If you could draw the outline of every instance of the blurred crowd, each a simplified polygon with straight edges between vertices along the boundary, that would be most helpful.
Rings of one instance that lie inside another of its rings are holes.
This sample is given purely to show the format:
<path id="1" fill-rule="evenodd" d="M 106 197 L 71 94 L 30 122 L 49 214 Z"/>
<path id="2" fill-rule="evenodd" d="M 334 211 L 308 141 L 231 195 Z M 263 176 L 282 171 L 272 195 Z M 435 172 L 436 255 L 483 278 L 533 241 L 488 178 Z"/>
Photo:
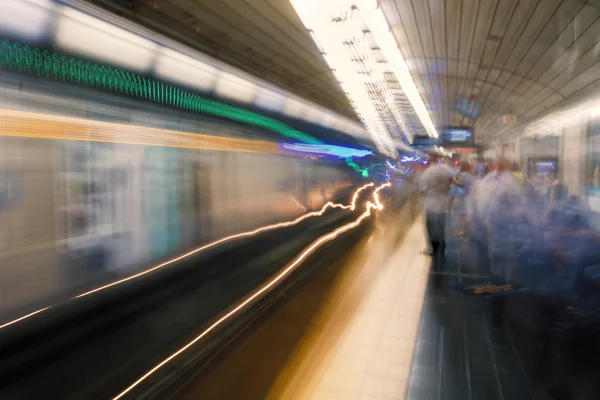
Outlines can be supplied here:
<path id="1" fill-rule="evenodd" d="M 600 321 L 600 279 L 600 235 L 593 229 L 595 217 L 584 198 L 569 193 L 569 188 L 560 182 L 555 171 L 531 176 L 523 172 L 518 164 L 501 157 L 492 162 L 481 161 L 456 165 L 447 160 L 432 156 L 427 169 L 421 174 L 419 181 L 426 212 L 426 225 L 431 247 L 425 251 L 433 256 L 433 269 L 444 269 L 447 234 L 462 239 L 451 243 L 467 243 L 468 256 L 475 273 L 489 278 L 490 284 L 528 291 L 536 306 L 536 315 L 541 315 L 540 308 L 550 309 L 554 316 L 558 310 L 577 310 Z M 459 223 L 446 226 L 452 218 Z"/>

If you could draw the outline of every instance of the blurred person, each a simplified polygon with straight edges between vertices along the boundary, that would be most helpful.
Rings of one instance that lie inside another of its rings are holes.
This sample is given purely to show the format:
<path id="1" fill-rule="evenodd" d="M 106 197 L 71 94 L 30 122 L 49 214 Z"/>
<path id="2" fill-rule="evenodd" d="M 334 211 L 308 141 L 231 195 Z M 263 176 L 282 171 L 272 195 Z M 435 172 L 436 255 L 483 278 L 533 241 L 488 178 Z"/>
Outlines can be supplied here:
<path id="1" fill-rule="evenodd" d="M 531 173 L 528 180 L 536 191 L 541 195 L 544 196 L 546 193 L 546 188 L 544 180 L 544 176 L 540 173 Z"/>
<path id="2" fill-rule="evenodd" d="M 450 158 L 444 157 L 442 160 L 442 165 L 447 168 L 452 176 L 453 176 L 459 173 L 459 169 L 453 162 Z"/>
<path id="3" fill-rule="evenodd" d="M 555 208 L 564 206 L 567 202 L 569 197 L 569 191 L 567 185 L 558 183 L 554 183 L 549 190 L 549 207 Z"/>
<path id="4" fill-rule="evenodd" d="M 540 180 L 539 184 L 539 188 L 548 201 L 550 200 L 554 186 L 558 185 L 559 183 L 556 173 L 553 172 L 549 173 L 540 173 L 538 179 Z"/>
<path id="5" fill-rule="evenodd" d="M 520 166 L 518 162 L 513 162 L 511 165 L 512 174 L 522 186 L 525 184 L 525 175 L 521 170 Z"/>
<path id="6" fill-rule="evenodd" d="M 528 219 L 532 222 L 537 224 L 541 219 L 547 207 L 547 203 L 545 198 L 530 180 L 526 179 L 524 183 L 522 191 L 523 195 L 524 201 L 529 212 Z"/>
<path id="7" fill-rule="evenodd" d="M 476 165 L 476 169 L 475 173 L 478 178 L 484 178 L 487 173 L 487 170 L 486 165 L 483 159 L 479 159 Z"/>
<path id="8" fill-rule="evenodd" d="M 466 199 L 476 179 L 472 172 L 472 166 L 467 162 L 462 162 L 460 165 L 460 172 L 454 177 L 451 189 L 450 188 L 451 204 L 451 210 L 459 215 L 461 227 L 457 233 L 460 236 L 464 235 L 467 225 L 467 218 L 465 212 L 466 204 L 465 206 Z"/>
<path id="9" fill-rule="evenodd" d="M 522 270 L 518 272 L 520 277 L 518 284 L 522 286 L 530 286 L 550 275 L 555 275 L 564 268 L 568 268 L 571 263 L 567 254 L 569 249 L 575 249 L 580 243 L 576 237 L 584 232 L 590 232 L 590 217 L 591 210 L 585 201 L 577 196 L 568 196 L 568 186 L 559 184 L 553 187 L 550 197 L 550 202 L 546 202 L 544 198 L 527 182 L 523 190 L 527 205 L 528 212 L 527 219 L 531 227 L 525 242 L 527 242 L 519 251 L 522 259 L 518 264 Z"/>
<path id="10" fill-rule="evenodd" d="M 565 184 L 556 184 L 552 185 L 548 188 L 548 192 L 544 198 L 544 210 L 541 218 L 542 222 L 546 223 L 550 223 L 550 219 L 553 213 L 558 210 L 562 212 L 567 203 L 569 197 L 568 188 Z"/>
<path id="11" fill-rule="evenodd" d="M 495 164 L 493 160 L 487 160 L 486 163 L 486 176 L 494 170 L 495 166 Z"/>
<path id="12" fill-rule="evenodd" d="M 476 239 L 480 241 L 488 257 L 482 257 L 487 269 L 494 280 L 503 281 L 505 259 L 507 255 L 506 250 L 512 225 L 521 213 L 526 212 L 525 203 L 522 197 L 520 184 L 509 169 L 508 161 L 503 157 L 498 157 L 492 171 L 474 187 L 468 207 L 469 222 L 474 226 Z"/>
<path id="13" fill-rule="evenodd" d="M 506 192 L 516 194 L 520 192 L 520 186 L 517 180 L 508 168 L 508 161 L 503 157 L 498 157 L 493 167 L 481 182 L 477 185 L 477 189 L 473 193 L 473 201 L 477 218 L 481 219 L 484 224 L 488 226 L 488 218 L 490 215 L 489 208 L 496 206 L 496 200 L 499 199 L 501 193 Z"/>
<path id="14" fill-rule="evenodd" d="M 445 236 L 444 238 L 446 213 L 448 206 L 448 195 L 452 179 L 452 176 L 447 167 L 439 164 L 439 156 L 431 155 L 429 163 L 429 168 L 422 173 L 420 180 L 421 191 L 425 194 L 424 206 L 426 211 L 426 226 L 431 246 L 428 252 L 434 259 L 434 267 L 442 268 L 445 249 Z"/>
<path id="15" fill-rule="evenodd" d="M 544 262 L 545 271 L 538 271 L 532 284 L 536 298 L 542 307 L 553 306 L 572 302 L 574 299 L 589 295 L 589 290 L 586 294 L 586 286 L 592 286 L 592 294 L 597 295 L 597 289 L 596 282 L 588 276 L 588 271 L 594 272 L 600 264 L 600 235 L 591 229 L 583 210 L 577 210 L 575 205 L 572 209 L 567 203 L 564 207 L 555 208 L 549 213 L 544 238 L 544 245 L 546 258 Z"/>
<path id="16" fill-rule="evenodd" d="M 487 264 L 481 267 L 488 272 L 492 284 L 499 285 L 510 283 L 510 279 L 521 237 L 520 230 L 523 218 L 527 213 L 527 209 L 520 184 L 509 168 L 509 164 L 505 157 L 499 157 L 495 160 L 494 169 L 478 184 L 476 203 L 479 213 L 482 245 L 481 250 L 485 255 L 481 260 Z M 503 296 L 490 301 L 493 323 L 498 326 L 502 324 L 505 305 Z"/>
<path id="17" fill-rule="evenodd" d="M 526 274 L 523 285 L 531 287 L 533 305 L 529 321 L 541 350 L 540 371 L 546 373 L 550 367 L 554 375 L 564 376 L 567 370 L 575 376 L 588 373 L 589 366 L 588 362 L 578 366 L 571 357 L 573 349 L 571 345 L 583 339 L 584 346 L 580 349 L 587 353 L 586 336 L 592 340 L 597 342 L 597 335 L 588 336 L 592 330 L 597 332 L 598 322 L 598 309 L 600 281 L 600 235 L 591 229 L 585 218 L 586 207 L 581 204 L 578 198 L 571 196 L 561 207 L 553 208 L 548 217 L 545 229 L 543 242 L 529 251 L 538 253 L 532 258 L 535 262 L 525 264 Z M 568 390 L 564 390 L 559 398 L 580 398 L 584 399 L 599 398 L 596 396 L 569 396 Z M 593 380 L 595 372 L 591 372 Z"/>
<path id="18" fill-rule="evenodd" d="M 584 218 L 589 224 L 589 216 L 592 212 L 592 210 L 589 206 L 585 199 L 579 196 L 572 195 L 568 197 L 566 205 L 568 211 L 576 213 L 580 218 Z"/>
<path id="19" fill-rule="evenodd" d="M 551 185 L 555 185 L 559 184 L 559 176 L 557 172 L 555 171 L 550 174 L 551 180 Z"/>

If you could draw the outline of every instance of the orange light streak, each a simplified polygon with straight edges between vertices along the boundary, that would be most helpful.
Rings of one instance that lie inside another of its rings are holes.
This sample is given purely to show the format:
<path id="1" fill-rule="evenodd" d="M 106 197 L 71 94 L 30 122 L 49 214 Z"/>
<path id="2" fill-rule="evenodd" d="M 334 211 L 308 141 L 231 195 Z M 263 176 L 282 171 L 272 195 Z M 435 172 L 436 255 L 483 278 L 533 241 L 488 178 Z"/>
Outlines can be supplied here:
<path id="1" fill-rule="evenodd" d="M 292 195 L 290 195 L 290 197 L 295 204 L 301 209 L 305 212 L 307 211 L 307 207 L 300 203 L 296 197 Z"/>
<path id="2" fill-rule="evenodd" d="M 361 192 L 370 187 L 374 186 L 374 183 L 368 183 L 357 189 L 354 194 L 350 205 L 344 205 L 339 203 L 327 202 L 319 211 L 315 211 L 304 214 L 293 220 L 260 227 L 248 232 L 244 232 L 225 237 L 209 243 L 184 254 L 166 261 L 146 270 L 130 276 L 102 286 L 80 294 L 69 299 L 69 301 L 75 300 L 123 283 L 133 280 L 174 263 L 190 256 L 209 249 L 223 243 L 236 239 L 253 236 L 263 232 L 291 226 L 295 225 L 311 217 L 321 216 L 330 208 L 338 208 L 355 211 L 356 203 Z M 57 305 L 51 305 L 1 325 L 0 329 L 10 326 L 56 306 Z"/>
<path id="3" fill-rule="evenodd" d="M 389 183 L 383 184 L 381 185 L 374 190 L 373 195 L 377 209 L 380 210 L 384 209 L 383 208 L 383 204 L 380 202 L 379 195 L 379 191 L 387 187 L 391 187 L 391 183 L 387 182 Z"/>
<path id="4" fill-rule="evenodd" d="M 375 183 L 371 182 L 363 186 L 357 190 L 354 194 L 351 204 L 351 210 L 355 210 L 356 204 L 356 202 L 360 193 L 361 192 L 367 188 L 369 187 L 373 187 Z"/>
<path id="5" fill-rule="evenodd" d="M 0 329 L 4 328 L 13 324 L 19 322 L 32 316 L 40 313 L 52 307 L 53 306 L 48 306 L 43 308 L 25 315 L 12 321 L 6 323 L 2 325 L 0 325 Z"/>
<path id="6" fill-rule="evenodd" d="M 264 293 L 273 287 L 286 276 L 291 272 L 311 254 L 324 244 L 335 239 L 340 235 L 357 227 L 366 219 L 371 216 L 371 209 L 382 210 L 384 206 L 379 202 L 378 191 L 391 185 L 388 183 L 377 188 L 373 195 L 375 203 L 367 201 L 366 206 L 366 211 L 362 214 L 354 221 L 344 225 L 321 237 L 314 242 L 308 247 L 277 275 L 226 314 L 220 318 L 197 336 L 191 341 L 158 364 L 112 399 L 115 400 L 120 399 L 146 379 L 172 360 L 195 344 L 228 319 L 250 304 Z"/>
<path id="7" fill-rule="evenodd" d="M 1 109 L 0 114 L 0 136 L 82 141 L 168 147 L 198 149 L 218 151 L 252 152 L 256 153 L 277 154 L 282 152 L 277 143 L 262 141 L 223 137 L 219 136 L 163 129 L 125 124 L 121 124 L 60 116 Z"/>

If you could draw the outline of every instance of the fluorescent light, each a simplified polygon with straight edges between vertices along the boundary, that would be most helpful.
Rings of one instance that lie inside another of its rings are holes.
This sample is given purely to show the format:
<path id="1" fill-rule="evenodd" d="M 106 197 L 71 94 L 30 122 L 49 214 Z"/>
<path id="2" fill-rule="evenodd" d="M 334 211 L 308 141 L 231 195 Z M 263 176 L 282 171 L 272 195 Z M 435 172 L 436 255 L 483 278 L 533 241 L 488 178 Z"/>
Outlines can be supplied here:
<path id="1" fill-rule="evenodd" d="M 321 125 L 328 128 L 333 128 L 341 132 L 345 132 L 345 126 L 343 125 L 339 122 L 337 121 L 344 121 L 339 117 L 335 115 L 330 112 L 324 112 L 322 115 Z"/>
<path id="2" fill-rule="evenodd" d="M 305 116 L 305 120 L 312 123 L 316 124 L 320 124 L 323 119 L 323 113 L 320 109 L 311 107 L 307 104 L 306 109 L 307 111 Z"/>
<path id="3" fill-rule="evenodd" d="M 219 75 L 216 87 L 216 93 L 222 97 L 245 103 L 251 103 L 256 93 L 256 85 L 252 82 L 246 80 L 228 72 L 222 71 Z"/>
<path id="4" fill-rule="evenodd" d="M 73 53 L 90 57 L 96 60 L 133 70 L 141 72 L 147 71 L 151 67 L 156 56 L 158 45 L 152 41 L 146 39 L 126 30 L 68 7 L 61 7 L 56 36 L 56 42 L 59 47 Z"/>
<path id="5" fill-rule="evenodd" d="M 304 119 L 307 113 L 306 106 L 304 103 L 292 97 L 288 97 L 285 102 L 283 110 L 283 114 L 291 117 L 300 119 Z"/>
<path id="6" fill-rule="evenodd" d="M 44 38 L 47 34 L 49 23 L 53 14 L 54 4 L 48 0 L 0 0 L 0 32 L 4 33 L 8 33 L 17 37 L 25 39 L 29 41 L 36 41 Z"/>
<path id="7" fill-rule="evenodd" d="M 161 51 L 155 66 L 156 72 L 158 76 L 179 84 L 204 91 L 211 91 L 215 85 L 218 70 L 214 67 L 205 63 L 183 54 L 164 47 Z"/>
<path id="8" fill-rule="evenodd" d="M 429 136 L 434 137 L 439 136 L 411 75 L 408 67 L 400 50 L 397 45 L 395 38 L 389 27 L 386 19 L 381 9 L 375 0 L 355 0 L 367 25 L 374 36 L 390 65 L 404 92 L 411 104 Z"/>
<path id="9" fill-rule="evenodd" d="M 347 0 L 328 1 L 324 2 L 320 0 L 292 0 L 292 4 L 306 27 L 310 32 L 322 52 L 324 58 L 349 98 L 356 112 L 367 128 L 377 146 L 382 152 L 391 156 L 395 156 L 396 152 L 387 128 L 370 95 L 365 84 L 365 75 L 358 74 L 356 70 L 357 66 L 353 61 L 346 44 L 349 36 L 362 34 L 362 30 L 356 26 L 357 22 L 350 20 L 350 26 L 341 24 L 332 20 L 332 18 L 349 10 L 352 3 Z"/>
<path id="10" fill-rule="evenodd" d="M 255 96 L 254 101 L 255 105 L 263 109 L 277 112 L 281 111 L 286 101 L 286 96 L 280 92 L 264 87 L 259 87 Z"/>

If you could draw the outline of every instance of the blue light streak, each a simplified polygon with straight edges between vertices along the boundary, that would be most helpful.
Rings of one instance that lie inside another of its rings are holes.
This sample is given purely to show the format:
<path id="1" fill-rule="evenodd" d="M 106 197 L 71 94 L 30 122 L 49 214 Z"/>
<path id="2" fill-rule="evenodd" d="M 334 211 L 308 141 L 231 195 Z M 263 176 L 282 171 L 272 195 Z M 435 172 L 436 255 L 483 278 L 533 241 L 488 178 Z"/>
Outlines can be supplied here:
<path id="1" fill-rule="evenodd" d="M 293 143 L 295 144 L 282 143 L 282 148 L 286 150 L 305 153 L 329 155 L 345 158 L 354 157 L 363 157 L 374 154 L 370 151 L 330 145 L 312 144 Z"/>
<path id="2" fill-rule="evenodd" d="M 403 156 L 400 161 L 403 163 L 406 162 L 410 162 L 419 161 L 420 159 L 420 157 L 418 156 L 413 157 L 407 156 Z"/>

